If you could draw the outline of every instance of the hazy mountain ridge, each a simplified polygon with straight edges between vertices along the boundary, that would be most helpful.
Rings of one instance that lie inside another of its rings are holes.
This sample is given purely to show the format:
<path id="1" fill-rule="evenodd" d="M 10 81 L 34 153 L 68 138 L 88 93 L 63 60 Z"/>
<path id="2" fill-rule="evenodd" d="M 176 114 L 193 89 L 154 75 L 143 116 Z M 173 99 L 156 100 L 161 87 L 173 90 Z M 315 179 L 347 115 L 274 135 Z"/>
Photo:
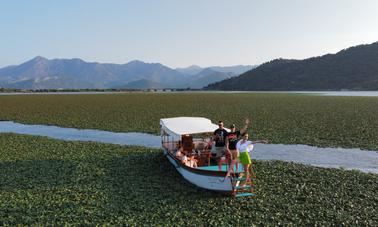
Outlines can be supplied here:
<path id="1" fill-rule="evenodd" d="M 278 59 L 265 63 L 256 68 L 244 73 L 237 77 L 235 77 L 211 84 L 204 89 L 211 90 L 243 90 L 270 91 L 311 90 L 378 90 L 378 42 L 370 44 L 356 46 L 342 50 L 335 54 L 327 54 L 322 56 L 309 58 L 302 60 Z"/>
<path id="2" fill-rule="evenodd" d="M 196 65 L 193 65 L 185 68 L 176 68 L 175 70 L 180 72 L 192 75 L 195 75 L 202 72 L 204 70 L 212 70 L 218 72 L 227 73 L 231 73 L 236 76 L 237 75 L 241 74 L 254 68 L 258 66 L 252 65 L 245 65 L 225 66 L 213 66 L 202 68 L 201 67 Z"/>
<path id="3" fill-rule="evenodd" d="M 206 68 L 201 71 L 195 75 L 193 77 L 188 83 L 183 86 L 192 88 L 196 89 L 204 88 L 204 84 L 208 85 L 209 84 L 219 81 L 236 76 L 234 73 L 230 72 L 221 72 L 215 71 L 210 68 Z"/>
<path id="4" fill-rule="evenodd" d="M 183 68 L 175 68 L 175 70 L 182 73 L 191 75 L 195 75 L 202 71 L 204 69 L 199 66 L 195 65 L 191 65 L 191 66 Z"/>
<path id="5" fill-rule="evenodd" d="M 204 77 L 203 73 L 204 69 L 194 75 L 183 73 L 170 68 L 159 63 L 147 63 L 137 60 L 122 64 L 87 62 L 77 58 L 69 59 L 48 59 L 38 56 L 30 60 L 19 65 L 8 66 L 0 69 L 0 86 L 9 88 L 30 89 L 59 89 L 106 88 L 124 87 L 131 88 L 134 84 L 138 89 L 157 88 L 185 88 L 190 87 L 197 88 L 201 88 L 211 83 L 233 76 L 234 74 L 214 71 Z"/>
<path id="6" fill-rule="evenodd" d="M 157 82 L 150 80 L 145 79 L 141 79 L 139 80 L 133 81 L 121 86 L 115 87 L 113 88 L 122 89 L 147 89 L 145 88 L 161 89 L 168 88 L 169 86 L 168 85 Z"/>

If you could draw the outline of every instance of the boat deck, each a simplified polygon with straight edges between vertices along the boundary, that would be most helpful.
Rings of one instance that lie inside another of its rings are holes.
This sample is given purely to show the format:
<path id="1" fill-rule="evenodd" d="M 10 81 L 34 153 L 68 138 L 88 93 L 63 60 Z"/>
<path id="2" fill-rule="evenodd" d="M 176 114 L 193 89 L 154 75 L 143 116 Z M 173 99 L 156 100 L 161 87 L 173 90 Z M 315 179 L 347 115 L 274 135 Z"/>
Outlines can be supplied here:
<path id="1" fill-rule="evenodd" d="M 208 166 L 202 166 L 197 168 L 200 169 L 212 171 L 219 171 L 218 166 L 216 165 L 212 165 Z M 238 168 L 234 167 L 234 171 L 237 173 L 239 173 L 243 172 L 243 168 L 242 164 L 238 163 Z M 226 165 L 222 165 L 222 170 L 220 170 L 225 172 L 228 171 L 228 166 Z"/>

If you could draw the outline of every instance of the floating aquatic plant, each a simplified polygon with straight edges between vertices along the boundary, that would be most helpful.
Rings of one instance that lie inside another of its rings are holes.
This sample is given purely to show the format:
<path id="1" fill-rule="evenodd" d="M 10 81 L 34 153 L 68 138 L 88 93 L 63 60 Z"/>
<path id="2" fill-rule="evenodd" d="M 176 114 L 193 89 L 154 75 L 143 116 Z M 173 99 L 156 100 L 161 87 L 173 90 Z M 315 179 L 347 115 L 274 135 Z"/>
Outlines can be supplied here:
<path id="1" fill-rule="evenodd" d="M 162 154 L 161 150 L 85 142 L 67 142 L 40 137 L 9 134 L 0 134 L 0 225 L 103 225 L 164 225 L 207 226 L 232 225 L 249 226 L 253 224 L 276 225 L 362 225 L 378 226 L 378 175 L 334 169 L 327 169 L 277 161 L 261 161 L 254 163 L 257 168 L 257 197 L 236 199 L 214 192 L 199 189 L 184 180 Z"/>

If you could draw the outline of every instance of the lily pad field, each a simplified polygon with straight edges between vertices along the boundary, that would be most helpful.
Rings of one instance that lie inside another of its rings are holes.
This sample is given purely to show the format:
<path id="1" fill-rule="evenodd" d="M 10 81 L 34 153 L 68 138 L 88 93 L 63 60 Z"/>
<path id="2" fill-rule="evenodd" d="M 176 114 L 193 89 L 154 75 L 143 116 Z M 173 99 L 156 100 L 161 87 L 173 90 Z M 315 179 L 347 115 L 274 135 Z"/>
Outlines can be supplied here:
<path id="1" fill-rule="evenodd" d="M 215 122 L 222 119 L 227 126 L 233 123 L 242 128 L 245 117 L 251 118 L 252 125 L 249 131 L 253 139 L 260 138 L 268 139 L 272 143 L 295 144 L 304 144 L 320 146 L 334 146 L 360 148 L 378 151 L 378 97 L 335 97 L 294 94 L 262 94 L 180 93 L 173 94 L 135 93 L 119 94 L 60 95 L 28 95 L 0 96 L 0 120 L 12 120 L 20 123 L 53 125 L 65 127 L 105 130 L 119 132 L 128 132 L 133 131 L 159 134 L 159 119 L 168 117 L 185 116 L 199 116 L 206 117 Z"/>
<path id="2" fill-rule="evenodd" d="M 230 225 L 270 224 L 312 224 L 327 225 L 331 223 L 338 225 L 376 225 L 378 221 L 377 209 L 378 197 L 378 176 L 351 171 L 319 168 L 277 161 L 256 163 L 258 171 L 257 198 L 241 198 L 235 199 L 194 187 L 185 181 L 158 150 L 85 142 L 66 142 L 40 137 L 4 134 L 0 138 L 1 169 L 0 176 L 0 216 L 2 225 L 28 224 L 49 225 L 78 224 L 143 225 Z"/>
<path id="3" fill-rule="evenodd" d="M 236 226 L 267 225 L 339 225 L 378 226 L 378 175 L 340 169 L 328 169 L 278 161 L 257 161 L 257 197 L 234 198 L 197 188 L 185 181 L 162 154 L 161 150 L 141 147 L 123 146 L 90 142 L 67 142 L 41 137 L 1 133 L 0 138 L 0 225 L 112 225 L 145 226 L 157 225 L 170 226 Z M 270 143 L 305 144 L 323 146 L 360 148 L 378 151 L 378 97 L 334 97 L 291 94 L 262 94 L 182 93 L 165 94 L 141 93 L 126 93 L 121 94 L 45 95 L 12 95 L 0 96 L 0 120 L 11 120 L 20 123 L 54 125 L 68 127 L 128 132 L 135 131 L 159 134 L 159 118 L 179 116 L 203 116 L 215 121 L 222 119 L 226 125 L 233 123 L 240 127 L 247 116 L 253 122 L 249 130 L 253 139 L 267 139 Z"/>

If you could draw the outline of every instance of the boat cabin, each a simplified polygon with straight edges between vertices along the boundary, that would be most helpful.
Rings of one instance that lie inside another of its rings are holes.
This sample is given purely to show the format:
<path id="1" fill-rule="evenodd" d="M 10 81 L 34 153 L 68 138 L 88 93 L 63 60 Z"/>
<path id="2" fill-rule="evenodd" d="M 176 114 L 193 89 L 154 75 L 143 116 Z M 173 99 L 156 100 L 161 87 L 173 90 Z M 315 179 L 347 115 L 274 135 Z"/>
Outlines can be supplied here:
<path id="1" fill-rule="evenodd" d="M 214 124 L 208 119 L 204 118 L 186 117 L 178 117 L 174 118 L 161 119 L 160 123 L 161 125 L 162 147 L 171 155 L 177 159 L 182 161 L 183 164 L 193 168 L 206 169 L 218 171 L 218 167 L 215 163 L 211 168 L 211 160 L 212 156 L 211 154 L 212 142 L 211 137 L 213 133 L 218 127 L 218 125 Z M 226 165 L 223 171 L 226 171 Z"/>

